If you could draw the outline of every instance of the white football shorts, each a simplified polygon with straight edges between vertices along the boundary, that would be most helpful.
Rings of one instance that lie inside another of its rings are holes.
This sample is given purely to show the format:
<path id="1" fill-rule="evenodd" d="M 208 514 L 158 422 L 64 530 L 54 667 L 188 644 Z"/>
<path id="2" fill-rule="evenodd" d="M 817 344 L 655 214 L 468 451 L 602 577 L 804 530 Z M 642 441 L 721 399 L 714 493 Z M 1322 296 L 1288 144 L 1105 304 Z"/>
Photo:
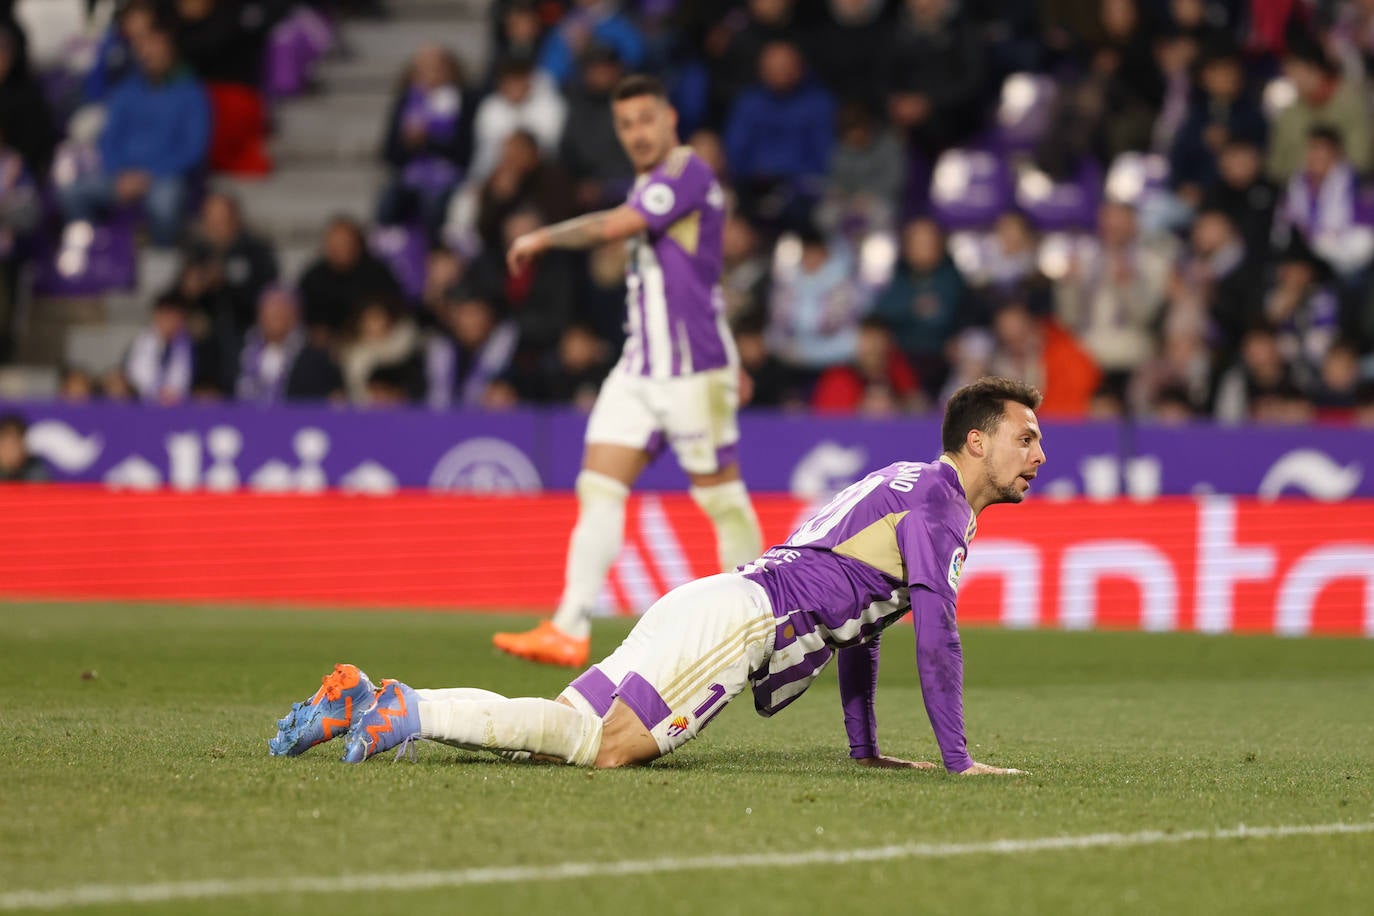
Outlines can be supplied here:
<path id="1" fill-rule="evenodd" d="M 585 442 L 621 445 L 643 450 L 655 458 L 666 445 L 671 448 L 684 472 L 692 474 L 713 474 L 737 461 L 739 389 L 738 371 L 732 366 L 668 378 L 656 378 L 615 371 L 604 381 L 588 421 Z"/>

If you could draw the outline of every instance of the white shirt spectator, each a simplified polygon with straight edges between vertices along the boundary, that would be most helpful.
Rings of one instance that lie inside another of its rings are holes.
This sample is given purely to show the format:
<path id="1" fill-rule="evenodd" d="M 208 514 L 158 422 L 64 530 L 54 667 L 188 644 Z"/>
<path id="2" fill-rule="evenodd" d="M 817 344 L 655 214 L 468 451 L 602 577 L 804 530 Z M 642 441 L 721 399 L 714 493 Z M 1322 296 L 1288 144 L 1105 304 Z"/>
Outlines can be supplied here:
<path id="1" fill-rule="evenodd" d="M 481 101 L 475 116 L 474 131 L 474 153 L 468 179 L 475 186 L 489 176 L 499 157 L 504 141 L 514 131 L 522 128 L 529 131 L 538 141 L 543 155 L 556 159 L 566 117 L 566 103 L 550 78 L 542 73 L 537 72 L 530 75 L 528 92 L 518 102 L 499 89 Z"/>

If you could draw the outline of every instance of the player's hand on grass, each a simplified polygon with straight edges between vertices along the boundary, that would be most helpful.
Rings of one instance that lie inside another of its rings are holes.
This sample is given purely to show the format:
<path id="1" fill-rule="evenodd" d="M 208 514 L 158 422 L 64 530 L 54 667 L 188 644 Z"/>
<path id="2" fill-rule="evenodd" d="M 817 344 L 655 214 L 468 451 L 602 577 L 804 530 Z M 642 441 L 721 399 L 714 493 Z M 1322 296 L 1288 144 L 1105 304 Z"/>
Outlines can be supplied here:
<path id="1" fill-rule="evenodd" d="M 910 761 L 885 755 L 881 755 L 874 757 L 856 758 L 856 762 L 860 765 L 868 767 L 883 768 L 930 769 L 935 769 L 935 764 L 924 761 Z"/>
<path id="2" fill-rule="evenodd" d="M 543 230 L 536 230 L 517 237 L 511 245 L 507 255 L 507 263 L 509 271 L 513 274 L 521 273 L 531 262 L 547 248 L 547 238 Z"/>
<path id="3" fill-rule="evenodd" d="M 1026 775 L 1025 771 L 1013 768 L 1008 768 L 998 767 L 982 763 L 974 762 L 972 766 L 960 772 L 960 775 L 966 776 L 985 775 Z"/>

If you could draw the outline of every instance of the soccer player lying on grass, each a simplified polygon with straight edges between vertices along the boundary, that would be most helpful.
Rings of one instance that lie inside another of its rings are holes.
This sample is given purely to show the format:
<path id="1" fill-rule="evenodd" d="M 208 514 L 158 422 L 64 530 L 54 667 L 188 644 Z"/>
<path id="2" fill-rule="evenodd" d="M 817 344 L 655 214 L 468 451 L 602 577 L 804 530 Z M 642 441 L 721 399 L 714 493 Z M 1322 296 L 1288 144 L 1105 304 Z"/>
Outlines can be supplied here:
<path id="1" fill-rule="evenodd" d="M 750 687 L 759 714 L 770 717 L 801 694 L 835 656 L 852 758 L 864 765 L 931 768 L 935 765 L 882 756 L 878 747 L 874 707 L 881 631 L 911 610 L 917 635 L 917 660 L 924 702 L 947 770 L 969 774 L 1020 772 L 975 762 L 968 754 L 962 708 L 963 663 L 955 610 L 957 585 L 979 512 L 991 504 L 1022 501 L 1045 458 L 1034 409 L 1041 403 L 1038 390 L 1016 381 L 988 377 L 957 391 L 947 405 L 942 427 L 943 453 L 935 463 L 898 462 L 870 474 L 838 494 L 787 539 L 754 563 L 675 588 L 650 608 L 615 652 L 577 677 L 556 700 L 505 697 L 474 688 L 424 690 L 387 680 L 377 689 L 352 665 L 339 665 L 313 698 L 293 706 L 270 745 L 273 754 L 295 755 L 347 728 L 344 760 L 356 763 L 419 737 L 515 759 L 546 758 L 600 769 L 645 763 L 677 749 L 696 735 L 731 699 Z"/>

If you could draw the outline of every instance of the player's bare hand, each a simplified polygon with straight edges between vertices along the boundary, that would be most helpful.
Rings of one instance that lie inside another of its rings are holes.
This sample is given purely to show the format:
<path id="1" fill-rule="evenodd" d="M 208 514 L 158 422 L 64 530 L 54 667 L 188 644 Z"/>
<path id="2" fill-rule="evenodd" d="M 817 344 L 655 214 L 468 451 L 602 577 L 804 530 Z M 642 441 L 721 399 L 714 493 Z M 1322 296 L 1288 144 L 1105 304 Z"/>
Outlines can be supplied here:
<path id="1" fill-rule="evenodd" d="M 880 768 L 931 769 L 935 769 L 935 764 L 924 761 L 911 761 L 885 755 L 881 755 L 876 757 L 856 758 L 856 762 L 861 766 Z"/>
<path id="2" fill-rule="evenodd" d="M 547 246 L 546 237 L 541 229 L 519 236 L 511 245 L 507 255 L 507 262 L 508 270 L 513 274 L 521 273 L 537 256 L 543 253 Z"/>
<path id="3" fill-rule="evenodd" d="M 1026 775 L 1025 771 L 1013 768 L 1004 768 L 975 762 L 972 766 L 960 772 L 960 775 L 966 776 L 987 775 Z"/>

